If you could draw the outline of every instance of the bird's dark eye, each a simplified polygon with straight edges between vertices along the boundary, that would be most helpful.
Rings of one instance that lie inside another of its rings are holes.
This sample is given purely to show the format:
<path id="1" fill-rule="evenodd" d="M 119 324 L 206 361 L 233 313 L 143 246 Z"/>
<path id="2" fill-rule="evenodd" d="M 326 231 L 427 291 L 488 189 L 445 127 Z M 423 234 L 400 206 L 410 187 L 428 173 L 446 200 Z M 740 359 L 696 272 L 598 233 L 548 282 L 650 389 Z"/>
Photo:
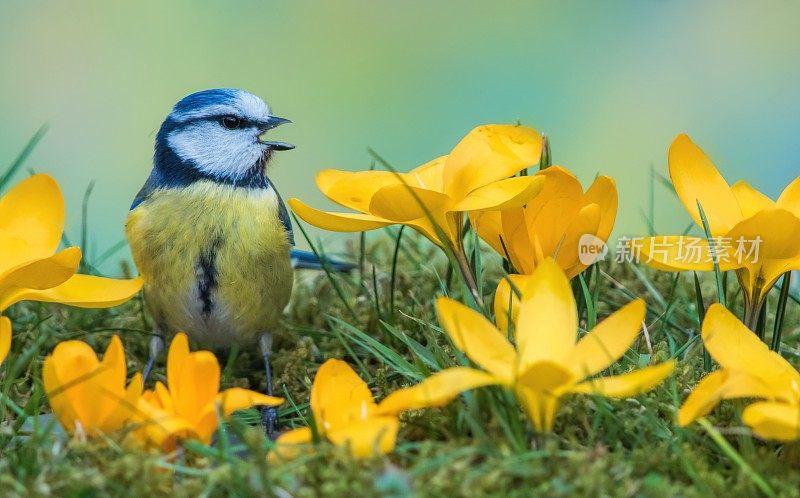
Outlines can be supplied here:
<path id="1" fill-rule="evenodd" d="M 241 127 L 242 120 L 234 116 L 224 116 L 221 120 L 222 126 L 228 129 L 236 129 Z"/>

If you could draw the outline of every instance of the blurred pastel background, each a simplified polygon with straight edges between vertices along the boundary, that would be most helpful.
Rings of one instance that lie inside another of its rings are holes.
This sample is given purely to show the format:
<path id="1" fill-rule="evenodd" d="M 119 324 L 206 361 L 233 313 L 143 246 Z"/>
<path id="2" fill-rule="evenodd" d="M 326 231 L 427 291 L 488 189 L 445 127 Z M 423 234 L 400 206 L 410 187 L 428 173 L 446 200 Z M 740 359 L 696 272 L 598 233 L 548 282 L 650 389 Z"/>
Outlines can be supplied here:
<path id="1" fill-rule="evenodd" d="M 787 1 L 575 1 L 561 2 L 503 1 L 273 1 L 263 0 L 168 2 L 0 1 L 0 167 L 10 163 L 41 124 L 49 123 L 49 131 L 26 165 L 54 176 L 63 186 L 68 203 L 69 233 L 77 239 L 83 193 L 91 180 L 97 181 L 88 212 L 95 255 L 123 239 L 123 223 L 131 200 L 149 172 L 154 133 L 174 102 L 195 90 L 224 86 L 241 87 L 264 97 L 278 114 L 296 122 L 277 131 L 274 138 L 294 142 L 298 149 L 278 155 L 269 172 L 285 198 L 297 196 L 318 207 L 332 207 L 315 189 L 312 176 L 320 168 L 364 169 L 370 165 L 366 147 L 372 147 L 400 169 L 408 169 L 449 150 L 468 129 L 480 123 L 520 121 L 546 133 L 552 141 L 554 161 L 575 171 L 586 186 L 598 172 L 616 177 L 620 192 L 620 213 L 616 234 L 638 235 L 648 231 L 641 212 L 649 210 L 650 168 L 666 175 L 666 151 L 673 137 L 684 130 L 710 154 L 730 182 L 742 177 L 774 197 L 800 170 L 800 36 L 797 29 L 800 3 Z M 689 218 L 664 187 L 655 186 L 655 223 L 660 232 L 681 231 Z M 123 249 L 102 268 L 109 273 L 118 272 L 118 261 L 129 256 Z M 338 236 L 315 231 L 313 236 L 334 242 Z"/>

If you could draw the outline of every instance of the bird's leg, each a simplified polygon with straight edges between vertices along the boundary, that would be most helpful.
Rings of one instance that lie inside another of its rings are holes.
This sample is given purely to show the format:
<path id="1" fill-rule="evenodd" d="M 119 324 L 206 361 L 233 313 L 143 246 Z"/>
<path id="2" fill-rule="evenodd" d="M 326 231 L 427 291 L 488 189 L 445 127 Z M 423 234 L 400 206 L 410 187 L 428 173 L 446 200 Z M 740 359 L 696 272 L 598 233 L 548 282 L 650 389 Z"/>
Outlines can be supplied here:
<path id="1" fill-rule="evenodd" d="M 271 369 L 272 337 L 270 333 L 263 333 L 259 338 L 259 345 L 264 363 L 266 378 L 266 394 L 274 397 Z M 274 440 L 277 436 L 278 422 L 278 414 L 277 407 L 273 406 L 261 406 L 262 427 L 269 438 Z"/>
<path id="2" fill-rule="evenodd" d="M 155 335 L 152 336 L 149 345 L 149 357 L 143 371 L 143 383 L 146 382 L 154 366 L 155 362 L 165 348 L 165 341 L 160 332 L 156 331 Z"/>

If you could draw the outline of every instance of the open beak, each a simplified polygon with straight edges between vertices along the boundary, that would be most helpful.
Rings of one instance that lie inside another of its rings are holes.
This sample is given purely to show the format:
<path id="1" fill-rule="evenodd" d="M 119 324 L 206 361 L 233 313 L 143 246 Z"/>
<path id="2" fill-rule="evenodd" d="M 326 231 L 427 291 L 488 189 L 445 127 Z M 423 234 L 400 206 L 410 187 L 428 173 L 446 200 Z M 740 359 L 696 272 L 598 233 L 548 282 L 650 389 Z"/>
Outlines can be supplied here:
<path id="1" fill-rule="evenodd" d="M 283 124 L 292 123 L 292 121 L 288 119 L 275 116 L 270 116 L 266 121 L 262 128 L 264 133 Z M 269 146 L 271 150 L 290 150 L 295 148 L 295 146 L 286 142 L 274 141 L 262 141 L 260 142 L 268 146 Z"/>

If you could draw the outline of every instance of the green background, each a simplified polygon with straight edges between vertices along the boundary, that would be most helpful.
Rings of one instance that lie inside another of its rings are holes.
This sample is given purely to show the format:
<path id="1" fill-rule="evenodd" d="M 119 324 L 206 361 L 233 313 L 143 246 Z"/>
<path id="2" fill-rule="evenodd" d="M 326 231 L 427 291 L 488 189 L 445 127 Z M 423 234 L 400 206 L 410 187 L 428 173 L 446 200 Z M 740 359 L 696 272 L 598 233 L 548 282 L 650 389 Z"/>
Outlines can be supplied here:
<path id="1" fill-rule="evenodd" d="M 650 169 L 666 174 L 666 151 L 674 135 L 685 131 L 710 154 L 730 182 L 742 177 L 774 197 L 798 172 L 800 143 L 800 36 L 797 30 L 800 2 L 648 1 L 584 2 L 277 1 L 195 2 L 19 2 L 3 0 L 0 11 L 0 164 L 9 164 L 35 130 L 47 122 L 50 129 L 27 165 L 54 176 L 64 188 L 68 206 L 68 234 L 78 238 L 82 194 L 91 180 L 97 181 L 89 212 L 92 248 L 97 255 L 123 238 L 123 223 L 131 199 L 149 173 L 154 133 L 174 102 L 191 91 L 220 86 L 242 87 L 265 98 L 277 114 L 295 121 L 272 136 L 297 144 L 297 150 L 280 154 L 268 170 L 285 198 L 297 196 L 316 206 L 328 207 L 313 183 L 314 172 L 321 168 L 368 169 L 370 145 L 400 169 L 409 169 L 447 151 L 472 127 L 480 123 L 520 121 L 548 134 L 553 144 L 554 162 L 572 169 L 586 186 L 598 172 L 616 177 L 621 194 L 617 234 L 639 235 L 647 231 L 641 212 L 649 210 Z M 681 231 L 690 220 L 669 191 L 656 186 L 655 223 L 661 233 Z M 108 262 L 103 269 L 115 273 L 117 262 Z M 327 242 L 337 236 L 313 232 Z"/>

